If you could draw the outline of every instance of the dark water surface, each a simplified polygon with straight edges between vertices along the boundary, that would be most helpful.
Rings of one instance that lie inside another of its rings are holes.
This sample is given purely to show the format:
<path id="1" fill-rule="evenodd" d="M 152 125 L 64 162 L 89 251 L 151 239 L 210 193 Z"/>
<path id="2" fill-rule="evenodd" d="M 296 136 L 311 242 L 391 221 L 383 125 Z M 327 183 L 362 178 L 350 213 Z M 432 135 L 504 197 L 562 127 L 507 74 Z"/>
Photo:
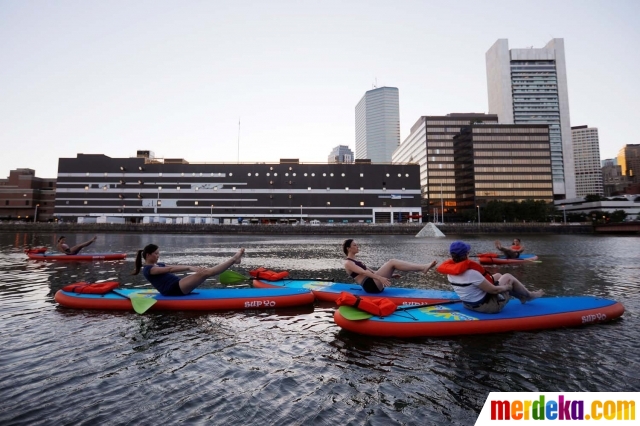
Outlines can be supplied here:
<path id="1" fill-rule="evenodd" d="M 290 270 L 293 278 L 327 277 L 345 281 L 341 258 L 341 237 L 290 237 L 102 234 L 86 252 L 127 251 L 130 258 L 121 262 L 51 263 L 28 261 L 22 251 L 27 244 L 52 246 L 55 235 L 0 234 L 0 425 L 130 424 L 135 425 L 207 424 L 252 425 L 473 424 L 490 391 L 640 391 L 640 238 L 582 235 L 530 236 L 523 242 L 528 252 L 538 254 L 542 263 L 500 268 L 532 287 L 544 289 L 548 295 L 594 295 L 622 301 L 627 310 L 620 321 L 578 328 L 449 338 L 401 340 L 364 337 L 342 331 L 333 322 L 333 305 L 319 305 L 285 310 L 206 313 L 151 312 L 141 316 L 130 312 L 80 311 L 57 307 L 52 295 L 63 286 L 76 281 L 118 280 L 126 287 L 147 285 L 141 276 L 131 276 L 134 251 L 150 241 L 160 245 L 161 260 L 171 264 L 213 265 L 243 246 L 248 254 L 239 271 L 244 272 L 259 266 Z M 403 236 L 356 237 L 361 247 L 361 260 L 374 267 L 393 257 L 419 262 L 444 259 L 453 236 L 441 239 L 420 239 Z M 407 274 L 394 285 L 408 287 L 427 287 L 450 290 L 444 278 L 433 271 L 429 275 Z M 466 236 L 474 252 L 494 251 L 491 238 Z M 92 236 L 68 234 L 68 241 L 84 241 Z M 223 287 L 214 278 L 205 287 Z M 501 236 L 505 245 L 513 237 Z"/>

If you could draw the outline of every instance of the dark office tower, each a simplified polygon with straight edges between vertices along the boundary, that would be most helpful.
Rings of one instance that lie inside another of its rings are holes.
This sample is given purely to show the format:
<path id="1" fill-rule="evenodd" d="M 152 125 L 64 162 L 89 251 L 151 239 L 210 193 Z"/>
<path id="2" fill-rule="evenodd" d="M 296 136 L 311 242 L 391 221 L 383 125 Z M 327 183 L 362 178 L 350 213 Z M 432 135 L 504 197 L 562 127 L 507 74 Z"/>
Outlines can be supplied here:
<path id="1" fill-rule="evenodd" d="M 429 214 L 431 218 L 437 216 L 441 220 L 446 220 L 447 214 L 457 214 L 459 201 L 456 195 L 456 176 L 453 147 L 453 138 L 460 133 L 461 129 L 475 123 L 492 124 L 498 124 L 498 116 L 494 114 L 474 113 L 453 113 L 445 116 L 423 116 L 412 126 L 410 134 L 396 150 L 393 155 L 393 164 L 412 163 L 420 165 L 420 179 L 423 201 L 423 214 Z"/>
<path id="2" fill-rule="evenodd" d="M 512 201 L 539 200 L 547 202 L 553 201 L 553 190 L 549 136 L 549 127 L 545 125 L 515 125 L 479 124 L 463 128 L 453 139 L 453 153 L 455 176 L 455 202 L 458 213 L 484 205 L 490 201 Z"/>

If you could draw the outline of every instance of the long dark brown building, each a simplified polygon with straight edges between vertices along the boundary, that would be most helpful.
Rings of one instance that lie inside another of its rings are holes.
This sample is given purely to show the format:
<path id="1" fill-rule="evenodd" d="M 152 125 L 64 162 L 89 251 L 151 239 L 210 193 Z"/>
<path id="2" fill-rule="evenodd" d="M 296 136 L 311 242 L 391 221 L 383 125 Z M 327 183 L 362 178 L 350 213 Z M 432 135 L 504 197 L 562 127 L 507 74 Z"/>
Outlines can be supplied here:
<path id="1" fill-rule="evenodd" d="M 20 168 L 15 170 L 11 170 L 8 178 L 0 180 L 0 220 L 34 221 L 45 222 L 53 219 L 56 182 L 55 178 L 39 178 L 35 176 L 35 170 L 24 168 Z"/>
<path id="2" fill-rule="evenodd" d="M 368 161 L 358 161 L 354 164 L 306 164 L 294 159 L 283 159 L 279 163 L 231 164 L 192 164 L 182 159 L 155 159 L 151 151 L 139 151 L 136 158 L 111 158 L 102 154 L 78 154 L 76 158 L 60 158 L 55 204 L 55 216 L 65 220 L 96 217 L 119 218 L 134 222 L 155 222 L 159 221 L 233 223 L 237 221 L 256 223 L 267 223 L 299 221 L 386 223 L 419 219 L 420 213 L 419 165 L 372 164 Z"/>

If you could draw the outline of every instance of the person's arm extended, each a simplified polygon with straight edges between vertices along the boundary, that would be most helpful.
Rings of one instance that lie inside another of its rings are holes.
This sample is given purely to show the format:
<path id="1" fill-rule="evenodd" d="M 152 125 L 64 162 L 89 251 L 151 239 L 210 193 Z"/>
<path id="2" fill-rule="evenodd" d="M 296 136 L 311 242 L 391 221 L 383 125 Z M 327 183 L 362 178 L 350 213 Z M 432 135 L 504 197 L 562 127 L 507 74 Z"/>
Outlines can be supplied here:
<path id="1" fill-rule="evenodd" d="M 166 273 L 176 273 L 180 272 L 195 271 L 196 267 L 184 265 L 166 265 L 163 267 L 159 266 L 155 266 L 150 269 L 149 273 L 152 275 L 156 275 Z"/>
<path id="2" fill-rule="evenodd" d="M 506 292 L 511 290 L 512 288 L 513 287 L 509 284 L 511 283 L 504 285 L 494 285 L 492 284 L 487 280 L 486 279 L 477 287 L 481 290 L 485 291 L 486 293 L 493 294 L 497 294 Z"/>

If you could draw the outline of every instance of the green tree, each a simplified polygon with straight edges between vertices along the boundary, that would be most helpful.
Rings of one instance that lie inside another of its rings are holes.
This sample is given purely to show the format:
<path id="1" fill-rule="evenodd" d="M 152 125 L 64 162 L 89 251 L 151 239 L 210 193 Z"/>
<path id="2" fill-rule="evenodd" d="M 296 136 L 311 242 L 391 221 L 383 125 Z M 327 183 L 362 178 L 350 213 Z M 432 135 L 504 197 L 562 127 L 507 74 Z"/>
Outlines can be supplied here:
<path id="1" fill-rule="evenodd" d="M 584 197 L 584 198 L 586 202 L 594 202 L 606 200 L 607 199 L 597 194 L 589 194 Z"/>
<path id="2" fill-rule="evenodd" d="M 627 213 L 623 210 L 616 210 L 610 215 L 611 222 L 623 222 L 627 216 Z"/>

